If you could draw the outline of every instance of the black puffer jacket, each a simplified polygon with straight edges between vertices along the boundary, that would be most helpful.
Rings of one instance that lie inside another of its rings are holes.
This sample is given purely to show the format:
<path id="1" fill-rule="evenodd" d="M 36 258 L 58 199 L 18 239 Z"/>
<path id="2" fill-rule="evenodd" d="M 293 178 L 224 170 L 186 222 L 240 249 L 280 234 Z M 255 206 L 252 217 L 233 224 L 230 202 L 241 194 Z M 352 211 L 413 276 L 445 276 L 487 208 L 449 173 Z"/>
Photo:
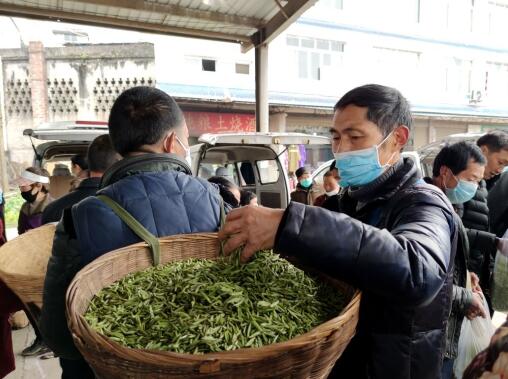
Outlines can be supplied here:
<path id="1" fill-rule="evenodd" d="M 489 209 L 487 203 L 488 192 L 486 186 L 486 182 L 482 180 L 474 197 L 463 205 L 463 213 L 461 216 L 463 223 L 466 228 L 479 230 L 482 231 L 489 231 Z"/>
<path id="2" fill-rule="evenodd" d="M 504 235 L 508 228 L 508 172 L 504 172 L 499 178 L 493 188 L 489 191 L 488 198 L 488 203 L 490 215 L 490 230 L 500 238 Z"/>
<path id="3" fill-rule="evenodd" d="M 354 191 L 347 191 L 341 199 L 341 210 L 348 215 L 293 203 L 287 209 L 277 234 L 275 247 L 277 251 L 295 258 L 303 263 L 359 287 L 363 292 L 357 334 L 334 370 L 331 377 L 351 378 L 430 379 L 439 378 L 443 356 L 445 330 L 450 310 L 452 286 L 452 268 L 456 245 L 457 230 L 451 205 L 440 190 L 417 179 L 417 169 L 412 160 L 404 160 L 388 170 L 373 183 Z"/>
<path id="4" fill-rule="evenodd" d="M 488 233 L 490 228 L 489 215 L 489 208 L 487 202 L 488 192 L 486 186 L 486 182 L 482 180 L 476 193 L 473 199 L 465 203 L 462 208 L 460 205 L 456 205 L 457 212 L 461 218 L 465 228 L 468 229 L 468 234 L 470 242 L 470 253 L 468 263 L 468 269 L 477 274 L 480 279 L 480 284 L 489 299 L 491 277 L 496 251 L 495 238 Z"/>

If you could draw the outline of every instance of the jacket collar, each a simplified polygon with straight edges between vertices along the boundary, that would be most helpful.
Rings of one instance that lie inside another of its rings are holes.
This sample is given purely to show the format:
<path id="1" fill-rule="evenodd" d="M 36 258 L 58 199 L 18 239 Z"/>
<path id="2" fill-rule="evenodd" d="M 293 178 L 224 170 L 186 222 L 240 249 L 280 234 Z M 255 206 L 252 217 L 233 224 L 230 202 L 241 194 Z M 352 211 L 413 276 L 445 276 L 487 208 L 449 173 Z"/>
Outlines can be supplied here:
<path id="1" fill-rule="evenodd" d="M 77 188 L 78 190 L 81 189 L 98 189 L 101 182 L 101 178 L 97 177 L 90 177 L 92 178 L 87 178 L 81 181 L 81 182 Z"/>
<path id="2" fill-rule="evenodd" d="M 176 155 L 172 154 L 161 154 L 148 153 L 137 156 L 127 157 L 117 162 L 106 171 L 101 180 L 100 188 L 103 188 L 120 180 L 125 177 L 135 175 L 142 173 L 147 173 L 171 171 L 177 171 L 192 175 L 191 169 L 186 162 Z"/>
<path id="3" fill-rule="evenodd" d="M 390 198 L 401 189 L 415 182 L 420 176 L 415 163 L 411 158 L 403 158 L 394 165 L 390 167 L 379 177 L 374 181 L 363 186 L 354 188 L 350 187 L 347 192 L 351 198 L 360 202 L 371 202 L 377 200 L 385 200 Z"/>

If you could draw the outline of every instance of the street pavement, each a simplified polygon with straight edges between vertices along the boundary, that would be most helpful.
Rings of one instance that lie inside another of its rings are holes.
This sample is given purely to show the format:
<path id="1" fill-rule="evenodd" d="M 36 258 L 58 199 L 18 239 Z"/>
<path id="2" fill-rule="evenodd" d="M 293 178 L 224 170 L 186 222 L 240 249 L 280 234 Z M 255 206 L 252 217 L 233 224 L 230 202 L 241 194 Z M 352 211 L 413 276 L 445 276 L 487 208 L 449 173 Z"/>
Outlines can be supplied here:
<path id="1" fill-rule="evenodd" d="M 59 379 L 61 375 L 61 370 L 57 358 L 47 359 L 41 359 L 38 357 L 22 357 L 20 354 L 23 349 L 31 344 L 35 337 L 32 327 L 28 325 L 28 327 L 18 330 L 13 331 L 13 346 L 16 357 L 16 370 L 8 375 L 7 375 L 6 379 Z"/>

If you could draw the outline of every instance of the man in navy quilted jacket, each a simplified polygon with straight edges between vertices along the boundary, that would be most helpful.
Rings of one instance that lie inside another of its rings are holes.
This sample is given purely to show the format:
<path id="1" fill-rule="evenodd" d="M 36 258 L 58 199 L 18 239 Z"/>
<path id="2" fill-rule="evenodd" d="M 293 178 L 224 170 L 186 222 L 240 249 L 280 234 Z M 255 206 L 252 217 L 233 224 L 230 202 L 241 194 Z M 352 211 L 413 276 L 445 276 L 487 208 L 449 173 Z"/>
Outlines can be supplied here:
<path id="1" fill-rule="evenodd" d="M 120 205 L 154 235 L 160 237 L 186 233 L 217 231 L 220 225 L 220 213 L 221 201 L 218 190 L 209 183 L 191 175 L 187 128 L 181 109 L 171 97 L 158 89 L 147 87 L 135 87 L 121 94 L 112 107 L 109 119 L 109 133 L 115 150 L 124 158 L 111 167 L 103 176 L 98 195 L 105 195 Z M 45 341 L 60 358 L 64 378 L 94 378 L 93 373 L 75 347 L 67 327 L 65 312 L 65 293 L 75 274 L 88 263 L 108 252 L 141 241 L 134 232 L 115 214 L 113 210 L 98 198 L 94 196 L 86 199 L 64 212 L 62 220 L 57 226 L 52 253 L 45 280 L 41 328 Z"/>

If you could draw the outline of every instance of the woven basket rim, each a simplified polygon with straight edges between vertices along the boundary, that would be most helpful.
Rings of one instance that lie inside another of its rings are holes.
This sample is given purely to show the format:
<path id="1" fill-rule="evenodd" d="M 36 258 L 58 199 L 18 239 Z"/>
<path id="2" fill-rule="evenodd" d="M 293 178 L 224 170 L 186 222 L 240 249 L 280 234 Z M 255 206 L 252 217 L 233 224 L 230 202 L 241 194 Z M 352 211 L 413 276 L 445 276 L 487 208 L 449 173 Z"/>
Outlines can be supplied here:
<path id="1" fill-rule="evenodd" d="M 219 360 L 224 363 L 254 362 L 276 354 L 285 354 L 292 350 L 314 343 L 324 338 L 328 338 L 337 331 L 336 326 L 345 324 L 348 320 L 356 317 L 354 311 L 359 307 L 361 293 L 358 289 L 354 289 L 352 296 L 339 315 L 321 324 L 307 332 L 292 339 L 256 348 L 242 348 L 233 350 L 202 354 L 180 353 L 162 350 L 151 350 L 130 348 L 112 340 L 108 337 L 95 331 L 86 321 L 83 316 L 75 313 L 72 305 L 81 281 L 98 267 L 114 261 L 126 251 L 138 247 L 148 248 L 146 243 L 140 242 L 106 253 L 89 264 L 76 274 L 66 293 L 66 303 L 69 327 L 75 340 L 84 345 L 82 338 L 75 333 L 75 329 L 81 329 L 94 339 L 101 341 L 123 355 L 127 359 L 132 359 L 133 352 L 140 358 L 146 358 L 150 361 L 157 358 L 157 364 L 161 366 L 173 366 L 176 360 L 182 364 Z M 195 233 L 159 238 L 160 244 L 169 244 L 179 240 L 198 239 L 217 239 L 217 233 Z M 95 344 L 86 344 L 87 348 L 100 353 L 101 349 Z M 170 359 L 162 362 L 161 358 Z"/>

